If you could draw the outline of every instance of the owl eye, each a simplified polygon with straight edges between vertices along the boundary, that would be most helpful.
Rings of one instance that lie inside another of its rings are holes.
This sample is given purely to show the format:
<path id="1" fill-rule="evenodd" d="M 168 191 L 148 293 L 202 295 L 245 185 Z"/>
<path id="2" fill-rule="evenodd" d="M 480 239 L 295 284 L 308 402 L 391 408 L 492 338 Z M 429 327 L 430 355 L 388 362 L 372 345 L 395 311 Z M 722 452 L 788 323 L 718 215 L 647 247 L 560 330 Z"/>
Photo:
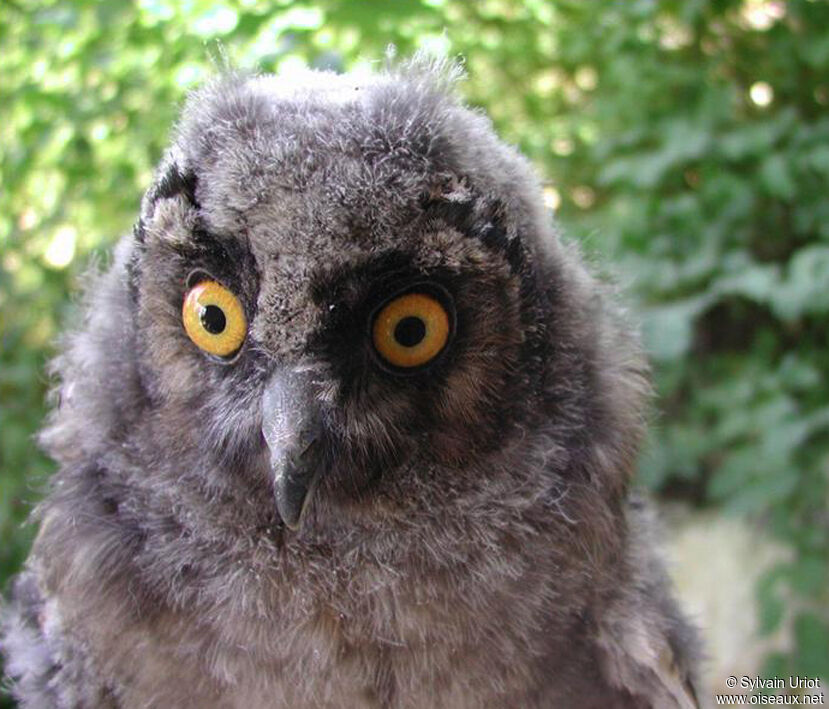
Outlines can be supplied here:
<path id="1" fill-rule="evenodd" d="M 188 291 L 185 297 L 182 309 L 182 318 L 184 327 L 191 340 L 201 349 L 216 356 L 225 357 L 232 355 L 241 347 L 247 333 L 247 324 L 243 308 L 238 298 L 226 288 L 213 280 L 203 280 Z"/>
<path id="2" fill-rule="evenodd" d="M 390 365 L 404 369 L 409 369 L 421 366 L 431 361 L 444 349 L 450 334 L 450 320 L 446 308 L 435 297 L 422 293 L 413 292 L 395 298 L 381 308 L 374 320 L 372 328 L 373 344 L 379 355 Z"/>

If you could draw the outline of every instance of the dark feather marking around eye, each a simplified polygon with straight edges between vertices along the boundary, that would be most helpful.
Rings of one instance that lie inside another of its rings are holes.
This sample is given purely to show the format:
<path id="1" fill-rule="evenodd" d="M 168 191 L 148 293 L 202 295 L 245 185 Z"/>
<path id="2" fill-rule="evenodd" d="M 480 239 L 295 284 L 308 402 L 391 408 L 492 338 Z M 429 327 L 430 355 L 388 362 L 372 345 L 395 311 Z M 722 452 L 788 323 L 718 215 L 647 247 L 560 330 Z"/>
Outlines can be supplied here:
<path id="1" fill-rule="evenodd" d="M 190 279 L 205 280 L 217 280 L 234 293 L 243 303 L 247 318 L 252 317 L 257 292 L 258 293 L 260 274 L 257 264 L 244 235 L 221 235 L 209 231 L 197 217 L 195 229 L 191 232 L 191 238 L 179 252 L 188 269 L 185 286 L 190 287 L 196 284 Z"/>
<path id="2" fill-rule="evenodd" d="M 200 226 L 196 226 L 192 233 L 192 246 L 194 251 L 187 253 L 189 257 L 199 257 L 218 264 L 224 265 L 235 264 L 239 266 L 246 261 L 247 252 L 237 239 L 225 237 L 221 237 Z"/>
<path id="3" fill-rule="evenodd" d="M 526 337 L 523 347 L 524 372 L 539 381 L 545 369 L 544 363 L 549 359 L 549 341 L 544 323 L 544 314 L 553 308 L 550 291 L 539 286 L 538 275 L 525 245 L 519 234 L 509 236 L 503 225 L 503 205 L 496 200 L 489 202 L 471 199 L 463 202 L 452 202 L 432 199 L 424 199 L 423 206 L 427 216 L 441 220 L 471 238 L 476 239 L 488 249 L 503 255 L 511 270 L 519 279 L 519 298 L 522 303 L 522 320 L 526 329 Z"/>
<path id="4" fill-rule="evenodd" d="M 316 304 L 339 302 L 356 292 L 352 284 L 357 283 L 372 283 L 379 298 L 386 290 L 398 288 L 400 282 L 413 278 L 418 275 L 411 265 L 411 255 L 403 252 L 393 251 L 376 256 L 366 263 L 355 267 L 345 266 L 334 269 L 324 274 L 316 274 L 311 281 L 311 296 Z"/>

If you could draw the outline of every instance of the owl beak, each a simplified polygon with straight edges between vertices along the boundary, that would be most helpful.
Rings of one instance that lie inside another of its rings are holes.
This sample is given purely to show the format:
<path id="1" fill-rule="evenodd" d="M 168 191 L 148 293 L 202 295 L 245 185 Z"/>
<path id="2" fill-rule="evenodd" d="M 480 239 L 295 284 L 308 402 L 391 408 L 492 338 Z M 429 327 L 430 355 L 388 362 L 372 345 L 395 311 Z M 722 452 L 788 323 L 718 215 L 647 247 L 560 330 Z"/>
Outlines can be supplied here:
<path id="1" fill-rule="evenodd" d="M 295 530 L 300 528 L 303 515 L 310 499 L 321 469 L 320 444 L 322 429 L 320 409 L 316 393 L 318 376 L 312 368 L 282 369 L 273 375 L 266 388 L 263 397 L 263 434 L 270 451 L 270 458 L 277 510 L 286 526 Z"/>

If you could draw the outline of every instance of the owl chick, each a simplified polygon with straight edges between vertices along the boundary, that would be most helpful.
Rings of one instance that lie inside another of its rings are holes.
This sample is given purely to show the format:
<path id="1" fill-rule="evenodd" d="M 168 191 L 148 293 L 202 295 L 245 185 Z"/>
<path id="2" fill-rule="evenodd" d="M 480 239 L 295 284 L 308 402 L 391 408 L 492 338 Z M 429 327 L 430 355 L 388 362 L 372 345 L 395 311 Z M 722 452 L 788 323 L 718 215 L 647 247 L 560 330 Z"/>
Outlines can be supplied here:
<path id="1" fill-rule="evenodd" d="M 226 75 L 191 95 L 132 235 L 121 240 L 110 266 L 89 287 L 84 319 L 56 362 L 60 399 L 41 440 L 60 467 L 38 511 L 40 532 L 3 616 L 2 647 L 13 694 L 26 707 L 693 707 L 697 637 L 677 609 L 652 543 L 646 509 L 628 493 L 648 393 L 647 368 L 630 329 L 572 248 L 560 243 L 546 215 L 537 180 L 525 160 L 497 139 L 488 120 L 455 97 L 453 68 L 418 60 L 369 78 L 314 72 L 294 78 Z"/>

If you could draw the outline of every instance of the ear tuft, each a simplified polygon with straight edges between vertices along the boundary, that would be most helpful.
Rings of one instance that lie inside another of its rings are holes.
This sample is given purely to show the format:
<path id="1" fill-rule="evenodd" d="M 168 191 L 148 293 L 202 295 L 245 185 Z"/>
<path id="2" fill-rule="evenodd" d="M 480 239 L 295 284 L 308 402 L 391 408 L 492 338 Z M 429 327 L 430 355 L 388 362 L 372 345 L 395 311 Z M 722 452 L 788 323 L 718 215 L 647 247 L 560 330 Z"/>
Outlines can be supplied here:
<path id="1" fill-rule="evenodd" d="M 167 167 L 148 194 L 148 203 L 152 204 L 161 199 L 171 198 L 178 195 L 183 195 L 188 202 L 195 208 L 199 207 L 196 196 L 197 179 L 195 173 L 191 170 L 182 171 L 177 163 L 173 162 Z"/>

